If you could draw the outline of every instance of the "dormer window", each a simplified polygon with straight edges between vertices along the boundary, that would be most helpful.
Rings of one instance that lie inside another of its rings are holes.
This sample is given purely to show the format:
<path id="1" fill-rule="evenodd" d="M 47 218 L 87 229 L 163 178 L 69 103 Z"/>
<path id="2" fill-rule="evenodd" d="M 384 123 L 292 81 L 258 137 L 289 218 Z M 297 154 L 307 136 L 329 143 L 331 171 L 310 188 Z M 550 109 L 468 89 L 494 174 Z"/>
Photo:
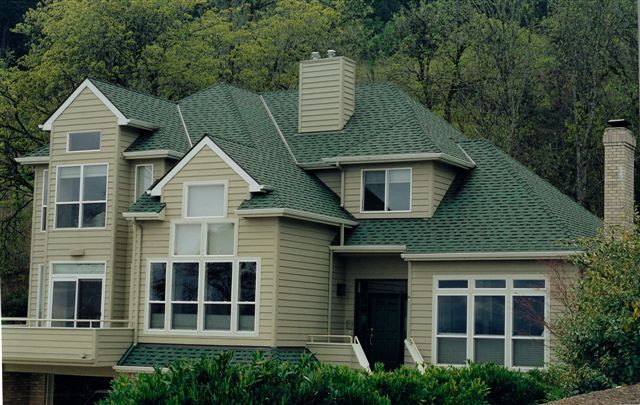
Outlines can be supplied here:
<path id="1" fill-rule="evenodd" d="M 362 170 L 362 212 L 409 212 L 411 209 L 411 175 L 412 173 L 410 168 L 404 168 L 400 169 L 388 169 Z"/>
<path id="2" fill-rule="evenodd" d="M 100 151 L 101 145 L 101 133 L 98 131 L 89 131 L 85 132 L 76 132 L 68 133 L 67 146 L 67 152 L 79 152 Z"/>

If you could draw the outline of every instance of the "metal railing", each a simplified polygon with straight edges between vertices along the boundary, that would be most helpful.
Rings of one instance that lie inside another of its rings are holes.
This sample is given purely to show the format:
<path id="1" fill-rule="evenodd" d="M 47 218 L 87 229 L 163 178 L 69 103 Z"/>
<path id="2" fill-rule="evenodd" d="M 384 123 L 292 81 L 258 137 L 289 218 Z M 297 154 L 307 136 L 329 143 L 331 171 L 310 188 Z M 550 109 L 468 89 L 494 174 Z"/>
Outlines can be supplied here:
<path id="1" fill-rule="evenodd" d="M 47 328 L 99 328 L 126 329 L 132 328 L 128 319 L 69 319 L 47 318 L 8 317 L 0 318 L 1 327 Z"/>

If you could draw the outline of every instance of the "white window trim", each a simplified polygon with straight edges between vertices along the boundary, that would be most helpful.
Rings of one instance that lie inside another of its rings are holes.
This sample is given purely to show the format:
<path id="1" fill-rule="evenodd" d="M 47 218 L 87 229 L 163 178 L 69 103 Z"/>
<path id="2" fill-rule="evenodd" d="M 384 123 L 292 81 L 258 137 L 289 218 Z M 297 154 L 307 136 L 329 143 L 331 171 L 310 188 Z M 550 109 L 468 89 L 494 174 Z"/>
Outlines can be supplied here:
<path id="1" fill-rule="evenodd" d="M 103 163 L 78 164 L 60 165 L 56 166 L 56 183 L 54 201 L 54 206 L 53 229 L 56 231 L 80 231 L 103 230 L 107 228 L 108 214 L 109 181 L 109 165 L 108 161 Z M 105 201 L 84 201 L 82 200 L 84 188 L 83 174 L 85 166 L 106 166 L 106 180 Z M 57 199 L 59 180 L 59 174 L 60 168 L 69 167 L 77 167 L 81 167 L 80 178 L 79 201 L 73 202 L 66 202 L 58 203 Z M 85 203 L 101 203 L 105 202 L 105 225 L 102 227 L 82 227 L 82 205 Z M 59 228 L 57 225 L 57 208 L 60 203 L 60 205 L 71 204 L 80 204 L 78 227 L 71 227 Z"/>
<path id="2" fill-rule="evenodd" d="M 238 237 L 238 219 L 216 218 L 204 220 L 175 220 L 171 222 L 169 255 L 175 258 L 186 259 L 193 258 L 197 259 L 202 257 L 207 258 L 219 258 L 223 259 L 232 258 L 237 255 Z M 234 223 L 233 249 L 233 253 L 228 255 L 207 255 L 207 229 L 209 224 L 223 224 L 226 223 Z M 196 255 L 179 255 L 175 254 L 175 240 L 176 234 L 175 230 L 176 226 L 181 224 L 191 224 L 195 225 L 199 224 L 201 226 L 200 235 L 200 254 Z"/>
<path id="3" fill-rule="evenodd" d="M 252 257 L 206 258 L 201 257 L 190 259 L 168 260 L 164 258 L 151 258 L 147 260 L 146 290 L 144 313 L 144 325 L 143 330 L 146 335 L 179 336 L 233 337 L 240 337 L 255 338 L 259 337 L 260 309 L 261 263 L 261 257 Z M 205 263 L 232 262 L 232 290 L 231 313 L 231 330 L 225 331 L 204 330 Z M 171 329 L 172 303 L 182 303 L 182 301 L 172 301 L 173 263 L 198 263 L 198 300 L 194 302 L 184 302 L 190 304 L 198 304 L 196 330 L 178 330 Z M 256 262 L 256 285 L 255 298 L 254 331 L 237 331 L 238 305 L 244 302 L 238 302 L 239 268 L 239 262 Z M 150 279 L 150 267 L 152 263 L 166 263 L 165 314 L 164 329 L 149 329 Z"/>
<path id="4" fill-rule="evenodd" d="M 48 301 L 47 306 L 47 318 L 52 320 L 53 287 L 55 281 L 76 281 L 76 293 L 74 313 L 74 319 L 77 319 L 78 289 L 77 285 L 78 279 L 98 279 L 102 281 L 101 317 L 98 320 L 103 321 L 105 316 L 104 312 L 106 285 L 107 263 L 106 261 L 50 261 L 49 266 Z M 53 269 L 55 264 L 101 264 L 104 268 L 104 274 L 99 274 L 65 275 L 53 275 Z M 50 320 L 47 326 L 54 329 L 64 329 L 77 328 L 75 321 L 73 327 L 52 327 Z M 107 327 L 104 323 L 100 322 L 99 324 L 101 328 Z M 90 327 L 84 329 L 92 329 Z"/>
<path id="5" fill-rule="evenodd" d="M 361 169 L 360 178 L 360 214 L 384 214 L 407 213 L 412 213 L 413 185 L 413 171 L 411 167 L 394 167 L 392 168 L 377 168 Z M 410 177 L 409 188 L 409 210 L 398 210 L 388 211 L 386 210 L 389 197 L 389 171 L 393 171 L 396 170 L 409 170 Z M 365 172 L 369 172 L 372 171 L 385 171 L 385 194 L 384 201 L 385 209 L 376 211 L 370 210 L 364 210 L 364 186 L 365 188 L 364 178 Z"/>
<path id="6" fill-rule="evenodd" d="M 45 268 L 44 264 L 40 264 L 37 266 L 38 272 L 38 282 L 36 292 L 36 301 L 35 318 L 42 318 L 44 314 L 43 315 L 44 309 L 44 304 L 43 300 L 44 296 L 45 280 L 46 273 L 45 272 Z"/>
<path id="7" fill-rule="evenodd" d="M 44 233 L 47 229 L 47 221 L 49 216 L 48 203 L 49 198 L 48 194 L 49 174 L 49 170 L 44 168 L 42 179 L 43 177 L 42 192 L 41 204 L 40 215 L 40 232 Z M 47 213 L 45 216 L 45 210 L 46 209 Z"/>
<path id="8" fill-rule="evenodd" d="M 505 359 L 504 366 L 511 369 L 526 371 L 540 368 L 536 367 L 512 366 L 512 339 L 544 340 L 544 369 L 550 361 L 550 332 L 547 327 L 546 323 L 550 318 L 550 290 L 549 277 L 542 274 L 530 274 L 504 275 L 495 274 L 489 275 L 441 275 L 433 277 L 432 314 L 433 328 L 432 327 L 431 363 L 440 366 L 465 366 L 457 364 L 437 363 L 437 338 L 442 337 L 457 337 L 466 339 L 467 360 L 474 360 L 474 338 L 488 338 L 505 339 Z M 544 296 L 544 309 L 545 325 L 542 337 L 528 336 L 512 336 L 512 296 Z M 505 296 L 505 335 L 475 335 L 474 324 L 474 299 L 475 295 L 488 296 Z M 438 307 L 437 302 L 438 296 L 467 296 L 467 331 L 465 335 L 457 334 L 438 334 Z M 545 288 L 513 288 L 513 280 L 531 280 L 545 280 Z M 475 280 L 498 280 L 506 280 L 507 284 L 506 288 L 475 288 Z M 462 280 L 469 280 L 468 288 L 438 288 L 439 280 Z"/>
<path id="9" fill-rule="evenodd" d="M 102 141 L 102 135 L 103 135 L 101 130 L 85 130 L 81 131 L 73 131 L 67 132 L 66 143 L 66 153 L 92 153 L 101 151 Z M 69 150 L 70 140 L 70 135 L 78 134 L 82 134 L 85 133 L 99 133 L 99 142 L 98 149 L 77 150 L 75 151 Z"/>
<path id="10" fill-rule="evenodd" d="M 151 184 L 153 184 L 154 178 L 154 165 L 152 164 L 137 164 L 139 165 L 135 165 L 134 172 L 134 197 L 133 201 L 135 202 L 142 194 L 142 193 L 138 194 L 138 168 L 141 167 L 151 167 L 151 180 L 152 178 Z M 146 190 L 142 192 L 144 193 Z"/>
<path id="11" fill-rule="evenodd" d="M 183 182 L 182 214 L 183 218 L 188 219 L 200 219 L 223 218 L 227 217 L 228 200 L 228 196 L 229 180 L 214 180 L 210 181 L 199 181 Z M 223 211 L 222 215 L 218 216 L 187 216 L 188 204 L 188 188 L 191 186 L 208 186 L 210 185 L 214 186 L 219 185 L 223 185 Z"/>

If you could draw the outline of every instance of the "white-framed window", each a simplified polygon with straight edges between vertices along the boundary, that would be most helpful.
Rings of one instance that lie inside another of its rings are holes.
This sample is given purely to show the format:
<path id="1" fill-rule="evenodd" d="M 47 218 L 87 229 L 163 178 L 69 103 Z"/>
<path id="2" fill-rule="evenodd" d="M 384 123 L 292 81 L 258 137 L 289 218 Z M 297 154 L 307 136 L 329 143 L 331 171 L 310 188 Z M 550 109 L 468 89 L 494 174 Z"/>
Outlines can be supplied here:
<path id="1" fill-rule="evenodd" d="M 363 169 L 361 175 L 361 212 L 411 212 L 411 204 L 412 168 L 395 168 L 393 169 Z"/>
<path id="2" fill-rule="evenodd" d="M 242 334 L 255 335 L 258 331 L 258 313 L 260 260 L 255 258 L 176 260 L 172 261 L 160 260 L 149 260 L 146 330 L 152 332 L 193 333 L 201 333 L 217 335 Z"/>
<path id="3" fill-rule="evenodd" d="M 49 180 L 49 169 L 45 169 L 43 172 L 42 200 L 41 203 L 41 232 L 45 232 L 47 228 L 47 218 L 48 198 L 49 186 L 48 188 Z"/>
<path id="4" fill-rule="evenodd" d="M 108 171 L 108 164 L 86 164 L 70 166 L 58 166 L 56 178 L 56 202 L 55 225 L 56 229 L 81 228 L 104 228 L 106 223 L 107 183 Z"/>
<path id="5" fill-rule="evenodd" d="M 89 152 L 100 151 L 101 147 L 101 131 L 83 131 L 81 132 L 69 132 L 67 135 L 67 152 Z"/>
<path id="6" fill-rule="evenodd" d="M 184 184 L 183 195 L 183 217 L 188 218 L 213 218 L 226 216 L 227 194 L 228 182 L 224 181 L 217 181 L 215 182 L 189 182 Z"/>
<path id="7" fill-rule="evenodd" d="M 135 179 L 134 181 L 135 185 L 135 199 L 139 198 L 153 183 L 153 164 L 144 164 L 140 165 L 135 165 Z"/>
<path id="8" fill-rule="evenodd" d="M 491 362 L 509 367 L 526 368 L 544 367 L 547 357 L 546 342 L 548 335 L 545 325 L 548 315 L 548 281 L 544 276 L 494 276 L 490 277 L 468 276 L 443 276 L 434 278 L 434 306 L 433 315 L 435 327 L 433 344 L 434 362 L 438 364 L 465 364 L 467 359 L 481 363 Z"/>
<path id="9" fill-rule="evenodd" d="M 100 322 L 91 322 L 90 320 L 101 320 L 103 316 L 104 303 L 105 271 L 106 263 L 51 263 L 51 273 L 49 287 L 49 318 L 53 319 L 51 327 L 101 327 Z"/>
<path id="10" fill-rule="evenodd" d="M 237 229 L 236 222 L 228 220 L 221 221 L 191 222 L 172 222 L 172 243 L 171 252 L 172 256 L 234 256 L 236 251 Z"/>

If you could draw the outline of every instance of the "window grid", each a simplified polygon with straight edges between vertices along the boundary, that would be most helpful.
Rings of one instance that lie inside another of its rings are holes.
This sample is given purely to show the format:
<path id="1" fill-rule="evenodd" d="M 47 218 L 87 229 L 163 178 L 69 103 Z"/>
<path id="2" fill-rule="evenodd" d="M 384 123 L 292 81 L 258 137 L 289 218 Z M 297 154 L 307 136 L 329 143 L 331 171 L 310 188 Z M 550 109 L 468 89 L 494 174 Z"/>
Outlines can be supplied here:
<path id="1" fill-rule="evenodd" d="M 364 169 L 361 171 L 360 210 L 361 213 L 402 213 L 411 212 L 412 208 L 412 185 L 413 181 L 412 172 L 412 168 L 395 168 L 391 169 Z M 389 196 L 389 177 L 390 179 L 389 173 L 395 171 L 409 171 L 409 193 L 408 197 L 409 206 L 408 210 L 394 210 L 390 211 L 388 210 Z M 385 172 L 385 177 L 384 184 L 385 188 L 384 201 L 384 206 L 383 210 L 365 210 L 365 172 Z"/>
<path id="2" fill-rule="evenodd" d="M 56 183 L 56 202 L 55 200 L 56 211 L 54 221 L 56 231 L 57 230 L 80 229 L 105 229 L 107 222 L 107 212 L 108 178 L 109 167 L 107 163 L 98 163 L 94 164 L 68 165 L 61 165 L 57 166 Z M 105 173 L 105 200 L 84 200 L 84 168 L 90 166 L 103 166 L 106 168 Z M 70 168 L 73 167 L 80 167 L 79 184 L 79 192 L 77 201 L 58 201 L 60 178 L 60 169 L 65 168 Z M 100 227 L 83 226 L 83 209 L 85 204 L 99 204 L 97 203 L 105 204 L 104 219 L 104 225 Z M 78 226 L 74 227 L 59 227 L 57 223 L 57 210 L 59 205 L 75 205 L 76 203 L 79 207 L 78 220 Z"/>
<path id="3" fill-rule="evenodd" d="M 435 364 L 448 364 L 446 363 L 438 363 L 438 338 L 455 338 L 466 339 L 466 359 L 475 359 L 475 338 L 498 339 L 504 339 L 504 366 L 522 369 L 538 368 L 513 365 L 513 340 L 544 340 L 544 363 L 548 363 L 548 351 L 546 350 L 548 337 L 548 332 L 545 325 L 542 336 L 513 336 L 513 297 L 544 297 L 544 320 L 548 321 L 549 311 L 549 301 L 548 297 L 549 285 L 547 278 L 540 276 L 496 276 L 484 277 L 444 276 L 434 278 L 433 316 L 434 328 L 432 346 L 433 357 L 431 361 Z M 504 335 L 489 335 L 475 334 L 475 300 L 477 296 L 505 296 L 504 321 Z M 438 298 L 443 296 L 467 296 L 467 310 L 466 333 L 438 333 Z M 478 288 L 474 285 L 476 280 L 496 280 L 501 279 L 506 280 L 506 288 Z M 544 281 L 545 288 L 514 288 L 514 280 L 535 280 Z M 468 280 L 468 288 L 440 288 L 438 284 L 440 280 Z"/>

